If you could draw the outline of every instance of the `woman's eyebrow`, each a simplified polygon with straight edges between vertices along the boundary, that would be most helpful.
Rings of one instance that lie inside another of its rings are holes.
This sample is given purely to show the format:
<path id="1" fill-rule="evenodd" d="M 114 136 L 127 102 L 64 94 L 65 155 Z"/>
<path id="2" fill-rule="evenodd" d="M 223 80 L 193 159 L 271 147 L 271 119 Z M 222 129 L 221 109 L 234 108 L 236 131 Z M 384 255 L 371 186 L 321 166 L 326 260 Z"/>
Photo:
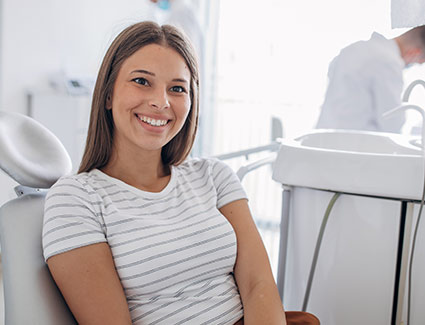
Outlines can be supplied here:
<path id="1" fill-rule="evenodd" d="M 140 69 L 135 70 L 131 71 L 132 75 L 134 73 L 142 73 L 147 74 L 152 76 L 156 76 L 155 73 L 146 70 Z M 187 80 L 183 78 L 173 78 L 172 81 L 175 82 L 180 82 L 184 83 L 189 84 L 188 80 Z"/>
<path id="2" fill-rule="evenodd" d="M 134 70 L 130 72 L 133 73 L 142 73 L 147 74 L 153 76 L 154 76 L 156 75 L 152 72 L 145 70 Z"/>
<path id="3" fill-rule="evenodd" d="M 186 79 L 180 78 L 174 78 L 172 81 L 176 82 L 180 82 L 184 83 L 189 84 L 189 83 Z"/>

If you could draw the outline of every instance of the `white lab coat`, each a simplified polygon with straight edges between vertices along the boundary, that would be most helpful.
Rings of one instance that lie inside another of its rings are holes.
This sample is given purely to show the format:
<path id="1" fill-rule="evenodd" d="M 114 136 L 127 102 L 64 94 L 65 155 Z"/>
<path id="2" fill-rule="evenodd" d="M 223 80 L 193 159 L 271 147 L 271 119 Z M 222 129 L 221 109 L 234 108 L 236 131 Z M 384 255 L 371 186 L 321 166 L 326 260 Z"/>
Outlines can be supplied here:
<path id="1" fill-rule="evenodd" d="M 401 95 L 403 88 L 403 70 L 405 64 L 401 57 L 399 48 L 394 40 L 389 40 L 375 32 L 369 40 L 356 42 L 343 49 L 337 57 L 330 64 L 328 74 L 329 81 L 325 99 L 321 109 L 321 113 L 316 128 L 349 129 L 391 132 L 400 132 L 405 120 L 404 113 L 399 113 L 387 118 L 382 118 L 383 113 L 401 104 Z"/>

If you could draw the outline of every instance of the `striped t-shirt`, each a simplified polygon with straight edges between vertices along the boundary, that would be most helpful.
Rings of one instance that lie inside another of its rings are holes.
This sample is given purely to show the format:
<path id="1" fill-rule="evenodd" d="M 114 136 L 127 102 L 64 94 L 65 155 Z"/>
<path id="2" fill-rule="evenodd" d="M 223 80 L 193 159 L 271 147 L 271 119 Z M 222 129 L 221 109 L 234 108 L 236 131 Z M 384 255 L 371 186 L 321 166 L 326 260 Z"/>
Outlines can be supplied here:
<path id="1" fill-rule="evenodd" d="M 117 271 L 125 292 L 133 324 L 233 324 L 243 316 L 242 304 L 233 274 L 236 255 L 236 236 L 231 225 L 218 209 L 233 201 L 247 198 L 236 175 L 228 166 L 216 159 L 193 159 L 171 168 L 171 177 L 169 183 L 161 192 L 155 193 L 139 190 L 96 169 L 86 173 L 63 177 L 50 189 L 46 198 L 43 234 L 43 246 L 45 259 L 78 247 L 106 241 L 111 249 Z"/>

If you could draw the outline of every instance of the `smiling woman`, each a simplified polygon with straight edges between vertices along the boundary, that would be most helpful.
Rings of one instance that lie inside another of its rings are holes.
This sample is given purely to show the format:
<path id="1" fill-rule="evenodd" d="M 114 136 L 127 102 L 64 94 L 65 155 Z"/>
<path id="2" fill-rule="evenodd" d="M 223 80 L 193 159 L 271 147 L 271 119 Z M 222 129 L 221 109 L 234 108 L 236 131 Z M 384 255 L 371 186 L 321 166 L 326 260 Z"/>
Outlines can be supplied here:
<path id="1" fill-rule="evenodd" d="M 186 159 L 192 147 L 198 123 L 198 69 L 193 49 L 185 36 L 174 27 L 145 22 L 128 27 L 115 39 L 103 60 L 95 87 L 86 148 L 78 174 L 61 178 L 51 189 L 46 198 L 43 234 L 44 257 L 55 280 L 77 321 L 83 324 L 277 324 L 286 324 L 285 316 L 266 253 L 248 207 L 246 195 L 237 177 L 228 166 L 215 159 Z"/>
<path id="2" fill-rule="evenodd" d="M 134 25 L 121 33 L 111 45 L 104 59 L 98 75 L 94 93 L 89 129 L 85 152 L 78 172 L 89 171 L 94 168 L 102 168 L 108 163 L 112 152 L 113 133 L 117 131 L 114 128 L 112 103 L 114 99 L 114 92 L 120 90 L 141 94 L 141 88 L 151 89 L 151 96 L 160 89 L 158 83 L 166 80 L 157 81 L 160 77 L 164 78 L 164 68 L 161 68 L 155 60 L 155 54 L 164 54 L 162 59 L 173 58 L 173 63 L 177 60 L 183 71 L 172 71 L 178 75 L 165 76 L 171 78 L 165 82 L 174 82 L 167 91 L 167 96 L 172 93 L 176 93 L 176 87 L 180 86 L 186 90 L 186 97 L 190 102 L 190 113 L 179 134 L 163 147 L 161 152 L 163 163 L 168 164 L 179 163 L 185 159 L 191 150 L 197 129 L 199 105 L 198 94 L 199 82 L 198 67 L 194 51 L 188 40 L 181 34 L 175 35 L 172 26 L 164 26 L 160 32 L 152 26 L 145 26 L 143 31 L 136 29 L 138 25 Z M 143 66 L 153 64 L 161 75 L 156 76 L 154 71 L 150 71 Z M 140 100 L 140 95 L 126 99 L 130 102 Z M 146 46 L 148 50 L 141 53 L 141 49 Z M 150 61 L 139 61 L 147 57 Z M 128 84 L 132 84 L 132 87 L 123 87 Z M 146 120 L 150 118 L 154 116 L 146 116 Z M 170 67 L 168 63 L 163 67 Z M 128 105 L 137 105 L 132 102 Z M 138 65 L 142 62 L 142 67 Z"/>
<path id="3" fill-rule="evenodd" d="M 157 155 L 168 142 L 172 140 L 183 127 L 190 109 L 191 101 L 189 91 L 191 74 L 183 58 L 172 48 L 156 44 L 150 44 L 138 50 L 123 63 L 116 79 L 112 94 L 108 96 L 106 108 L 112 110 L 114 125 L 113 151 L 109 162 L 102 170 L 108 174 L 122 174 L 119 170 L 113 171 L 118 166 L 122 166 L 127 169 L 126 163 L 132 161 L 129 157 L 144 159 L 148 156 Z M 142 161 L 137 165 L 142 166 Z"/>

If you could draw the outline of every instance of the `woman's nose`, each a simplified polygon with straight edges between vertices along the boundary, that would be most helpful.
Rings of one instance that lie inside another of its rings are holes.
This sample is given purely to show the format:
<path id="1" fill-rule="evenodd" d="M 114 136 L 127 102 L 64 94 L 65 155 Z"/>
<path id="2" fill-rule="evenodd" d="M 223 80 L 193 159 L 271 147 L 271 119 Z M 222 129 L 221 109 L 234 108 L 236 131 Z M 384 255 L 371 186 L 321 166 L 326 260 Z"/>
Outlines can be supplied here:
<path id="1" fill-rule="evenodd" d="M 158 90 L 152 92 L 152 95 L 149 101 L 149 105 L 154 108 L 162 110 L 163 109 L 169 108 L 170 104 L 168 98 L 167 91 L 162 89 L 156 89 Z"/>

